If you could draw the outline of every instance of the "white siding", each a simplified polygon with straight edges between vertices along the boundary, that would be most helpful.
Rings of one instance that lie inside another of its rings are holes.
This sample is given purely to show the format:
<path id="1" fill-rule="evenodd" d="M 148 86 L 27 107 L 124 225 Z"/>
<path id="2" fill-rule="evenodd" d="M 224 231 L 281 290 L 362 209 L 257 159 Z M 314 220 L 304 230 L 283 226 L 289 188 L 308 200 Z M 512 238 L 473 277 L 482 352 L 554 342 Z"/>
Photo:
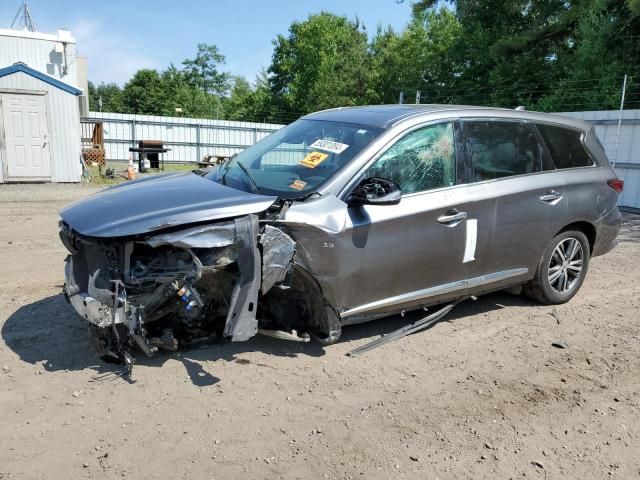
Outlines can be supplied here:
<path id="1" fill-rule="evenodd" d="M 46 91 L 47 115 L 51 149 L 51 182 L 80 182 L 82 171 L 80 161 L 81 146 L 80 141 L 80 126 L 78 100 L 76 96 L 35 78 L 23 72 L 17 72 L 0 78 L 0 89 L 18 89 L 36 91 Z"/>
<path id="2" fill-rule="evenodd" d="M 615 157 L 617 174 L 625 183 L 624 189 L 619 201 L 621 206 L 640 208 L 640 110 L 623 110 L 622 115 L 622 123 L 618 143 L 617 153 Z M 595 124 L 597 134 L 607 153 L 609 160 L 613 162 L 616 149 L 617 126 L 619 111 L 613 110 L 611 111 L 590 111 L 561 113 L 564 115 L 584 120 Z M 634 164 L 634 167 L 624 166 L 624 164 Z"/>
<path id="3" fill-rule="evenodd" d="M 4 143 L 5 141 L 3 108 L 0 102 L 0 184 L 4 183 L 4 166 L 6 163 L 6 147 Z"/>
<path id="4" fill-rule="evenodd" d="M 0 29 L 0 68 L 7 67 L 17 62 L 22 62 L 32 68 L 62 81 L 73 86 L 81 88 L 78 84 L 76 65 L 75 59 L 77 54 L 75 40 L 69 36 L 66 49 L 67 63 L 67 73 L 62 72 L 65 64 L 63 53 L 56 52 L 55 48 L 60 39 L 57 35 L 53 35 Z"/>

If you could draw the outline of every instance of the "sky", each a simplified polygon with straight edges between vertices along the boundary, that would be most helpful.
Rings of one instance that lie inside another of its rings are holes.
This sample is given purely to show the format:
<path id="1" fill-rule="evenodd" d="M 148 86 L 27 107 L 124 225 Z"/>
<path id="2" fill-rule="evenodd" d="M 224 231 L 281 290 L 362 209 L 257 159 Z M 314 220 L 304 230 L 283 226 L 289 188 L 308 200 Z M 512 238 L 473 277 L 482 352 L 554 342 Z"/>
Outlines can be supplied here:
<path id="1" fill-rule="evenodd" d="M 273 49 L 272 40 L 279 34 L 286 35 L 292 21 L 306 19 L 309 14 L 324 10 L 353 18 L 357 15 L 372 35 L 379 24 L 401 30 L 410 18 L 410 0 L 399 3 L 395 0 L 212 0 L 153 1 L 97 0 L 30 0 L 28 4 L 39 31 L 46 33 L 56 33 L 59 28 L 68 28 L 76 39 L 79 54 L 88 57 L 89 79 L 95 82 L 115 82 L 122 85 L 140 68 L 164 69 L 172 62 L 178 66 L 185 58 L 195 58 L 198 43 L 214 43 L 226 57 L 225 70 L 253 81 L 262 67 L 268 67 Z M 9 28 L 22 0 L 0 0 L 0 28 Z"/>

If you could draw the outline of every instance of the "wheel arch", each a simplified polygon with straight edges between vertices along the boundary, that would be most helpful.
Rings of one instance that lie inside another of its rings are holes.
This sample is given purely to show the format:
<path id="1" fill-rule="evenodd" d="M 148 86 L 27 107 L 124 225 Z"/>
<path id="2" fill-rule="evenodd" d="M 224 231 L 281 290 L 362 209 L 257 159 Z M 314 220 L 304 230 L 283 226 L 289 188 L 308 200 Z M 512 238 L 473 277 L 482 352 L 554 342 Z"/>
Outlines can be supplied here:
<path id="1" fill-rule="evenodd" d="M 576 230 L 580 231 L 585 234 L 588 240 L 589 244 L 589 252 L 590 256 L 592 255 L 596 241 L 596 237 L 597 235 L 595 226 L 591 223 L 586 221 L 577 221 L 567 225 L 557 232 L 555 236 L 559 234 L 567 231 Z"/>
<path id="2" fill-rule="evenodd" d="M 295 264 L 290 285 L 288 289 L 283 290 L 275 288 L 269 291 L 263 298 L 262 306 L 271 318 L 275 321 L 278 328 L 288 328 L 292 327 L 306 329 L 323 345 L 334 343 L 340 338 L 341 328 L 336 310 L 329 304 L 325 297 L 321 286 L 312 274 L 302 266 Z"/>

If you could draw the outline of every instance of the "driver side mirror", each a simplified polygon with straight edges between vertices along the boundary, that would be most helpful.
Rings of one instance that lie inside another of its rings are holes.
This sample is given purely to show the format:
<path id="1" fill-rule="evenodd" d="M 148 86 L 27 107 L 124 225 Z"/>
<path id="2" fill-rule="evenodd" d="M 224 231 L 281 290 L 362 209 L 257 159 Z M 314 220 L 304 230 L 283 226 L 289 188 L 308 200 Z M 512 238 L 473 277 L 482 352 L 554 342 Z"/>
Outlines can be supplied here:
<path id="1" fill-rule="evenodd" d="M 356 207 L 369 204 L 372 205 L 392 205 L 397 204 L 401 201 L 402 193 L 400 187 L 396 182 L 378 177 L 371 177 L 363 180 L 356 186 L 347 200 L 347 204 L 352 207 Z"/>

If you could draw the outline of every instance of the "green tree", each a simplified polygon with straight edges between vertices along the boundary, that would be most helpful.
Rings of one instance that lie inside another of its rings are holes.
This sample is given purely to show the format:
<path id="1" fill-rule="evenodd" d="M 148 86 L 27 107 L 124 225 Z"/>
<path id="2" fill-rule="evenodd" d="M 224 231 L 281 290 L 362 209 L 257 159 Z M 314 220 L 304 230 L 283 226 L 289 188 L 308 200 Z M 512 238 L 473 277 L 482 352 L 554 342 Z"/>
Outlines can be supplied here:
<path id="1" fill-rule="evenodd" d="M 245 78 L 240 76 L 236 76 L 231 79 L 232 85 L 229 97 L 225 100 L 225 109 L 227 118 L 234 120 L 247 120 L 252 119 L 252 110 L 254 102 L 254 90 L 250 83 Z"/>
<path id="2" fill-rule="evenodd" d="M 229 86 L 229 73 L 219 71 L 220 66 L 225 63 L 225 57 L 219 51 L 217 46 L 202 43 L 197 46 L 198 50 L 195 59 L 187 59 L 183 61 L 184 71 L 187 80 L 192 84 L 201 88 L 203 92 L 212 94 L 223 95 L 228 92 Z"/>
<path id="3" fill-rule="evenodd" d="M 372 57 L 371 78 L 371 84 L 368 96 L 369 103 L 377 104 L 380 103 L 396 103 L 401 89 L 400 73 L 404 59 L 401 51 L 398 47 L 399 39 L 399 35 L 390 27 L 383 28 L 380 24 L 370 44 L 370 53 Z"/>
<path id="4" fill-rule="evenodd" d="M 205 92 L 200 88 L 192 84 L 188 78 L 188 74 L 178 69 L 172 64 L 161 74 L 163 98 L 162 114 L 169 116 L 176 115 L 176 108 L 181 109 L 181 115 L 187 117 L 210 118 L 218 118 L 223 116 L 223 110 L 221 98 L 217 95 Z"/>
<path id="5" fill-rule="evenodd" d="M 102 83 L 96 86 L 93 82 L 89 82 L 88 88 L 89 100 L 89 107 L 90 111 L 117 112 L 122 112 L 124 107 L 122 91 L 118 85 L 114 83 L 110 83 L 106 84 Z M 102 107 L 100 107 L 100 97 L 102 100 Z"/>
<path id="6" fill-rule="evenodd" d="M 374 83 L 375 87 L 370 100 L 388 103 L 397 102 L 400 90 L 406 94 L 408 103 L 414 101 L 410 97 L 418 91 L 422 92 L 422 102 L 436 99 L 442 103 L 450 100 L 449 93 L 456 80 L 460 68 L 452 51 L 461 34 L 461 27 L 452 11 L 445 7 L 439 9 L 414 13 L 408 27 L 399 35 L 389 29 L 384 30 L 379 28 L 371 46 L 373 57 Z"/>
<path id="7" fill-rule="evenodd" d="M 274 42 L 274 51 L 270 68 L 270 81 L 276 107 L 291 113 L 303 113 L 330 107 L 361 104 L 366 102 L 370 79 L 371 59 L 369 54 L 367 34 L 358 22 L 323 11 L 319 14 L 311 15 L 305 22 L 294 22 L 290 27 L 288 36 L 279 35 Z"/>
<path id="8" fill-rule="evenodd" d="M 155 70 L 149 69 L 143 69 L 136 72 L 130 81 L 125 84 L 123 91 L 124 113 L 128 113 L 152 115 L 161 115 L 164 113 L 166 104 L 165 91 L 161 75 Z"/>
<path id="9" fill-rule="evenodd" d="M 243 77 L 234 77 L 230 95 L 224 99 L 225 118 L 232 120 L 268 122 L 279 123 L 288 123 L 296 119 L 297 115 L 279 111 L 275 108 L 273 96 L 266 71 L 262 70 L 257 76 L 253 85 Z"/>
<path id="10" fill-rule="evenodd" d="M 541 98 L 536 107 L 543 110 L 592 110 L 617 108 L 620 100 L 620 80 L 629 66 L 624 64 L 624 53 L 615 54 L 615 46 L 621 42 L 619 25 L 611 19 L 611 13 L 605 0 L 595 0 L 577 17 L 576 24 L 571 34 L 571 41 L 558 58 L 558 75 L 561 79 Z M 630 44 L 626 52 L 630 51 Z"/>
<path id="11" fill-rule="evenodd" d="M 613 107 L 623 72 L 635 71 L 640 59 L 640 19 L 638 15 L 637 0 L 583 0 L 579 2 L 560 2 L 556 0 L 542 0 L 535 2 L 520 0 L 506 2 L 502 0 L 459 0 L 454 2 L 456 17 L 461 27 L 461 34 L 450 51 L 457 72 L 450 78 L 451 91 L 448 100 L 457 103 L 493 105 L 508 107 L 520 105 L 547 110 L 577 110 L 589 108 L 608 108 Z M 433 11 L 436 3 L 431 0 L 413 2 L 414 16 Z"/>

